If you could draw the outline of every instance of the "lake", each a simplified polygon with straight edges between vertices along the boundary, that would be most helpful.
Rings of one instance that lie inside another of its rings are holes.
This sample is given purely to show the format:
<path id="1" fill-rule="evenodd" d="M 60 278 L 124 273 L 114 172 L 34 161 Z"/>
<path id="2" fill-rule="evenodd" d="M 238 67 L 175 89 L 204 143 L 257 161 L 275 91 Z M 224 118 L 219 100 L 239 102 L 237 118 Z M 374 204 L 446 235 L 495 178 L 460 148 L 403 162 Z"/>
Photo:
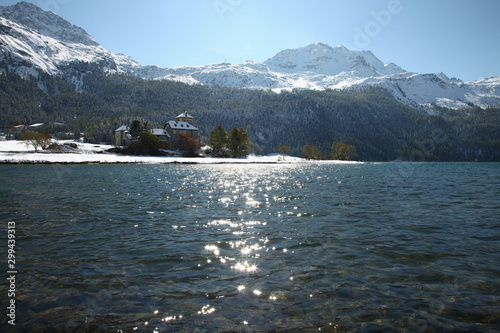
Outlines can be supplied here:
<path id="1" fill-rule="evenodd" d="M 8 221 L 15 224 L 16 293 L 13 299 L 3 287 L 0 299 L 4 308 L 15 298 L 16 327 L 8 324 L 9 318 L 3 315 L 0 323 L 5 331 L 73 332 L 88 331 L 119 332 L 376 332 L 396 331 L 419 332 L 447 331 L 460 332 L 492 332 L 500 330 L 500 163 L 414 163 L 312 164 L 187 165 L 42 165 L 0 166 L 2 239 L 4 262 L 7 258 Z M 4 265 L 3 277 L 10 270 Z"/>

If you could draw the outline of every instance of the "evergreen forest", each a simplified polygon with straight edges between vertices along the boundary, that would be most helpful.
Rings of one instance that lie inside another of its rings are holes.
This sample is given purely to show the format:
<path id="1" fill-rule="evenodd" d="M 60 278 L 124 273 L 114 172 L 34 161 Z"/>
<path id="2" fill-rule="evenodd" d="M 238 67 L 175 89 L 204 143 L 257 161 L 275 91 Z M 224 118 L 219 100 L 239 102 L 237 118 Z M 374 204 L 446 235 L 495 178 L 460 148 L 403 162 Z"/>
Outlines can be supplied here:
<path id="1" fill-rule="evenodd" d="M 4 68 L 0 76 L 0 128 L 6 132 L 12 131 L 12 126 L 44 123 L 43 131 L 61 139 L 83 137 L 88 143 L 113 142 L 114 130 L 122 125 L 129 125 L 136 119 L 154 128 L 162 128 L 165 122 L 186 111 L 194 117 L 204 145 L 208 142 L 211 131 L 221 123 L 224 128 L 243 127 L 250 141 L 250 152 L 258 154 L 277 153 L 279 146 L 287 146 L 289 155 L 301 156 L 305 145 L 316 148 L 321 156 L 328 157 L 332 151 L 332 144 L 342 143 L 356 150 L 356 159 L 364 161 L 387 161 L 398 160 L 421 161 L 500 161 L 500 108 L 456 110 L 435 108 L 432 114 L 402 104 L 381 88 L 315 91 L 311 90 L 297 90 L 278 93 L 270 91 L 200 86 L 171 81 L 144 80 L 130 75 L 108 74 L 97 64 L 76 63 L 69 65 L 66 76 L 55 77 L 39 71 L 37 76 L 21 76 Z"/>

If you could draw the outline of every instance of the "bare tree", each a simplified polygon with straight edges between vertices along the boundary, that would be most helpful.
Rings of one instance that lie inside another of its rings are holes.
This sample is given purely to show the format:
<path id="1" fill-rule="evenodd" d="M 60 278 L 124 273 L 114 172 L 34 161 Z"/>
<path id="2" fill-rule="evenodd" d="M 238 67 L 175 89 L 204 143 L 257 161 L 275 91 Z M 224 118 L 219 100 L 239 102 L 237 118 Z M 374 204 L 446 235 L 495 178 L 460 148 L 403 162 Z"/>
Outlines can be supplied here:
<path id="1" fill-rule="evenodd" d="M 37 153 L 39 148 L 45 149 L 51 144 L 52 140 L 52 138 L 50 134 L 41 132 L 39 133 L 35 133 L 31 131 L 25 131 L 19 138 L 19 140 L 24 141 L 27 146 L 32 146 L 35 150 Z"/>

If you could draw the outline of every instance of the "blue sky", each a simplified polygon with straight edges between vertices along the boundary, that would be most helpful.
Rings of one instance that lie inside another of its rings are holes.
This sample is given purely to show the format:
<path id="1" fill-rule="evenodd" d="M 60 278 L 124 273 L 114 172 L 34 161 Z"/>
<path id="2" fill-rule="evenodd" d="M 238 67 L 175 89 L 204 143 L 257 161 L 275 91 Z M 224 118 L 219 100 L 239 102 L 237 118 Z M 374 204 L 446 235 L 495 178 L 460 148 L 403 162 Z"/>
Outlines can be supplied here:
<path id="1" fill-rule="evenodd" d="M 500 1 L 494 0 L 214 0 L 29 0 L 41 8 L 51 10 L 74 24 L 83 28 L 103 46 L 111 51 L 129 55 L 144 65 L 152 64 L 166 67 L 194 65 L 206 65 L 224 61 L 234 63 L 247 60 L 264 61 L 282 50 L 301 47 L 320 42 L 333 46 L 343 45 L 351 49 L 370 49 L 382 62 L 392 62 L 409 71 L 424 73 L 443 72 L 450 77 L 457 77 L 465 81 L 492 76 L 500 76 Z M 0 0 L 1 5 L 15 4 L 18 0 Z"/>

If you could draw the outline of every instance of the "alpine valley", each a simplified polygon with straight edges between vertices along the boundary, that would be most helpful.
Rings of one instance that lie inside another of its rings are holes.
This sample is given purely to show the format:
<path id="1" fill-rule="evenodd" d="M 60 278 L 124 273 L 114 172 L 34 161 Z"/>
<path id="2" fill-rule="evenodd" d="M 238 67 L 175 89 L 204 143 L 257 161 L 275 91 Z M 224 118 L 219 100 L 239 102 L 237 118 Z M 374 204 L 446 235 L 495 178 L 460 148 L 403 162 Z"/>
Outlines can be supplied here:
<path id="1" fill-rule="evenodd" d="M 167 68 L 141 65 L 129 56 L 108 51 L 82 29 L 73 25 L 54 13 L 45 11 L 30 3 L 21 2 L 12 6 L 0 8 L 0 127 L 41 122 L 48 124 L 61 123 L 48 128 L 55 134 L 83 132 L 88 141 L 111 141 L 114 129 L 134 119 L 140 119 L 154 125 L 163 123 L 185 109 L 194 116 L 204 138 L 220 122 L 227 128 L 234 125 L 246 126 L 255 153 L 275 152 L 279 144 L 290 145 L 292 154 L 300 155 L 304 144 L 317 145 L 326 156 L 334 140 L 356 146 L 359 160 L 474 160 L 485 161 L 500 160 L 500 77 L 485 78 L 469 83 L 442 74 L 422 74 L 409 72 L 394 64 L 381 62 L 371 51 L 353 51 L 341 46 L 333 47 L 320 43 L 281 52 L 263 62 L 248 61 L 236 64 L 224 63 L 202 66 Z"/>

